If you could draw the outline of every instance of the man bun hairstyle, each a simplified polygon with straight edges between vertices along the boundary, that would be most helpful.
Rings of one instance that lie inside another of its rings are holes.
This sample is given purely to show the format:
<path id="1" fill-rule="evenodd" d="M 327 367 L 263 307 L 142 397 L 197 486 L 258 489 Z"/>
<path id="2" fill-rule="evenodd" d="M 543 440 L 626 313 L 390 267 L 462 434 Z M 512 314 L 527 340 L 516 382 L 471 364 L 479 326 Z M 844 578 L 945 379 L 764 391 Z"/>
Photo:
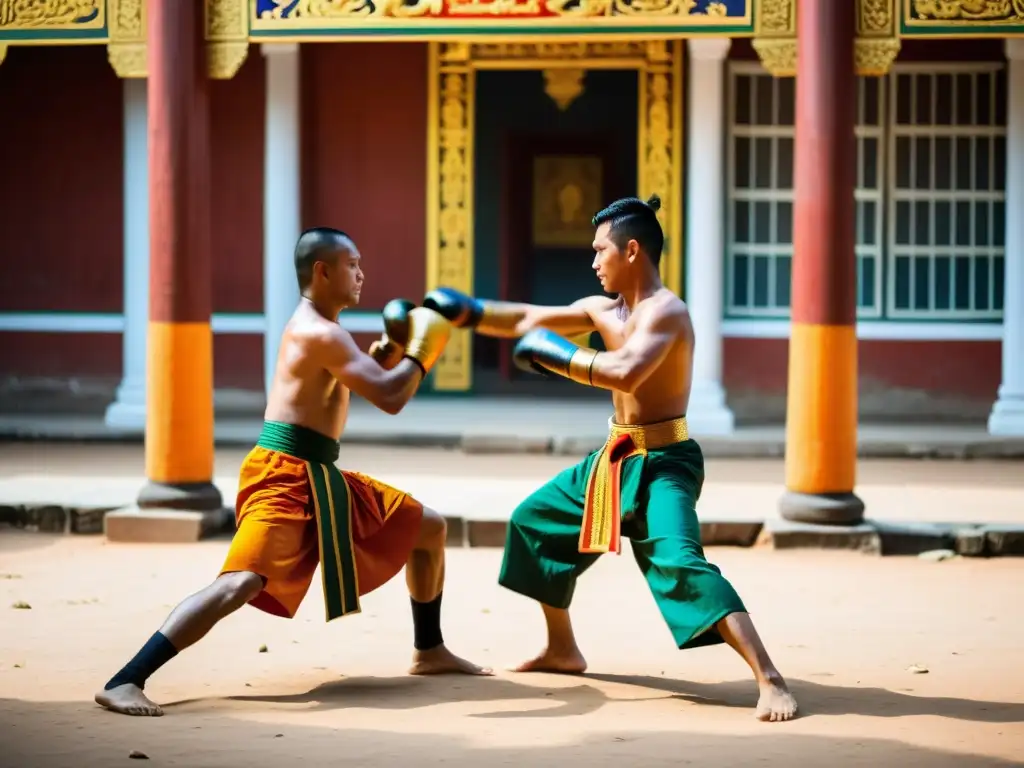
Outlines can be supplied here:
<path id="1" fill-rule="evenodd" d="M 661 198 L 654 193 L 646 202 L 637 197 L 621 198 L 600 211 L 592 218 L 594 228 L 610 221 L 610 237 L 620 249 L 624 249 L 630 240 L 636 240 L 641 250 L 655 267 L 659 266 L 664 244 L 664 234 L 660 223 L 657 218 L 657 212 L 661 207 Z"/>
<path id="2" fill-rule="evenodd" d="M 294 259 L 297 280 L 301 292 L 308 289 L 312 281 L 314 264 L 319 261 L 334 263 L 338 251 L 348 252 L 354 250 L 354 242 L 348 234 L 340 230 L 328 227 L 313 227 L 302 232 L 295 246 Z"/>

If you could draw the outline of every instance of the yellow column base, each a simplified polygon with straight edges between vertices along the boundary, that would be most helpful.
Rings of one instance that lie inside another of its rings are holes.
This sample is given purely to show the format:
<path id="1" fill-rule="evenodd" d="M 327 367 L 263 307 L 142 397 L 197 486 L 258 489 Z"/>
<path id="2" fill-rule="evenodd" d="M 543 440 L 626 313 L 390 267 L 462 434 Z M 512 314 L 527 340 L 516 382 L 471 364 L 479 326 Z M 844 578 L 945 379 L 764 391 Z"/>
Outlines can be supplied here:
<path id="1" fill-rule="evenodd" d="M 179 323 L 150 321 L 148 329 L 147 368 L 146 472 L 151 482 L 173 485 L 209 483 L 213 476 L 214 433 L 213 380 L 213 336 L 209 322 Z"/>
<path id="2" fill-rule="evenodd" d="M 806 494 L 850 493 L 855 486 L 857 455 L 857 342 L 855 326 L 836 326 L 793 323 L 790 337 L 786 442 L 786 484 L 790 491 Z"/>

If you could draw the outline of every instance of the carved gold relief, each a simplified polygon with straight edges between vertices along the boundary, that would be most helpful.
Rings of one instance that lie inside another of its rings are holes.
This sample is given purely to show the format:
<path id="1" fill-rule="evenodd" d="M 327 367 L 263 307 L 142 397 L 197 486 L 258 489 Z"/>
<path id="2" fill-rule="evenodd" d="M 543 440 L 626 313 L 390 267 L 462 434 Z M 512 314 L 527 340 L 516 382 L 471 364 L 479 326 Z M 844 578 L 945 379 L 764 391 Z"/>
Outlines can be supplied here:
<path id="1" fill-rule="evenodd" d="M 428 161 L 428 215 L 429 227 L 427 288 L 446 285 L 471 294 L 473 290 L 472 208 L 473 157 L 472 152 L 473 96 L 475 81 L 473 71 L 467 66 L 444 63 L 441 54 L 442 44 L 430 42 L 430 100 L 428 114 L 431 156 Z M 471 336 L 467 330 L 455 330 L 434 371 L 434 388 L 448 392 L 468 389 L 471 383 Z"/>
<path id="2" fill-rule="evenodd" d="M 858 21 L 858 34 L 870 36 L 875 35 L 890 35 L 894 32 L 893 25 L 894 15 L 893 0 L 859 0 L 857 17 Z"/>
<path id="3" fill-rule="evenodd" d="M 753 40 L 752 44 L 760 59 L 766 71 L 777 77 L 790 77 L 796 75 L 797 53 L 797 42 L 795 38 L 770 39 L 758 38 Z"/>
<path id="4" fill-rule="evenodd" d="M 102 28 L 105 20 L 105 6 L 103 0 L 0 0 L 0 29 L 11 28 L 40 30 L 45 29 L 85 29 Z"/>
<path id="5" fill-rule="evenodd" d="M 0 64 L 2 64 L 6 56 L 8 47 L 6 44 L 0 44 Z"/>
<path id="6" fill-rule="evenodd" d="M 775 36 L 796 34 L 796 21 L 795 0 L 761 0 L 758 13 L 758 36 Z"/>
<path id="7" fill-rule="evenodd" d="M 899 52 L 900 42 L 897 36 L 896 13 L 896 0 L 858 0 L 856 21 L 855 66 L 857 74 L 869 76 L 883 75 L 888 71 Z M 775 77 L 795 77 L 797 70 L 796 8 L 795 0 L 763 0 L 760 13 L 759 33 L 752 43 L 765 69 Z"/>
<path id="8" fill-rule="evenodd" d="M 206 0 L 205 25 L 205 38 L 207 42 L 207 70 L 210 77 L 216 79 L 230 79 L 237 73 L 247 57 L 249 44 L 248 39 L 249 28 L 247 0 Z"/>
<path id="9" fill-rule="evenodd" d="M 887 74 L 900 51 L 901 41 L 897 38 L 887 38 L 885 39 L 859 39 L 855 41 L 855 64 L 857 74 L 867 76 L 881 76 Z"/>
<path id="10" fill-rule="evenodd" d="M 584 84 L 585 70 L 579 69 L 556 68 L 543 71 L 545 93 L 552 99 L 561 111 L 565 111 L 584 91 Z"/>
<path id="11" fill-rule="evenodd" d="M 589 248 L 594 239 L 593 214 L 607 204 L 602 199 L 603 170 L 601 157 L 585 156 L 554 156 L 538 155 L 533 160 L 532 238 L 535 247 L 576 247 Z"/>
<path id="12" fill-rule="evenodd" d="M 205 0 L 204 28 L 207 50 L 207 70 L 210 78 L 227 79 L 233 77 L 244 62 L 248 52 L 248 0 Z M 147 51 L 147 30 L 145 4 L 144 0 L 107 0 L 109 7 L 109 29 L 108 58 L 116 73 L 123 78 L 145 78 L 148 72 Z"/>
<path id="13" fill-rule="evenodd" d="M 911 0 L 913 18 L 925 20 L 967 20 L 990 21 L 1015 21 L 1024 23 L 1024 0 Z"/>
<path id="14" fill-rule="evenodd" d="M 633 58 L 639 59 L 647 55 L 648 44 L 643 42 L 585 42 L 563 43 L 539 42 L 523 42 L 517 43 L 474 44 L 460 43 L 446 45 L 442 60 L 479 61 L 502 59 L 557 60 L 562 61 L 571 60 Z"/>
<path id="15" fill-rule="evenodd" d="M 665 235 L 665 241 L 661 265 L 661 276 L 664 283 L 677 294 L 681 292 L 682 284 L 681 235 L 682 143 L 682 114 L 681 83 L 682 43 L 678 42 L 659 42 L 649 48 L 649 64 L 640 74 L 640 89 L 638 111 L 639 156 L 638 183 L 640 196 L 645 199 L 656 193 L 663 203 L 657 214 Z"/>
<path id="16" fill-rule="evenodd" d="M 147 75 L 146 12 L 143 0 L 108 0 L 109 23 L 108 60 L 118 76 L 124 78 L 143 78 Z"/>

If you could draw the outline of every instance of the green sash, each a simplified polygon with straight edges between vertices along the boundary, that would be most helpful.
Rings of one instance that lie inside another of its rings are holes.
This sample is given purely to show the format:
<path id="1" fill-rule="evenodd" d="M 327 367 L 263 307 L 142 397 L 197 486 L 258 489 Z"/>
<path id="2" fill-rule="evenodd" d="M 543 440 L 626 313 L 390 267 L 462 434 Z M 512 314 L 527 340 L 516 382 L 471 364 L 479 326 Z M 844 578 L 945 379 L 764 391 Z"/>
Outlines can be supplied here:
<path id="1" fill-rule="evenodd" d="M 290 455 L 305 462 L 311 489 L 318 532 L 319 552 L 327 621 L 360 612 L 358 576 L 355 562 L 352 532 L 352 500 L 346 480 L 334 463 L 339 455 L 339 444 L 325 435 L 301 426 L 265 420 L 257 445 L 262 448 Z"/>

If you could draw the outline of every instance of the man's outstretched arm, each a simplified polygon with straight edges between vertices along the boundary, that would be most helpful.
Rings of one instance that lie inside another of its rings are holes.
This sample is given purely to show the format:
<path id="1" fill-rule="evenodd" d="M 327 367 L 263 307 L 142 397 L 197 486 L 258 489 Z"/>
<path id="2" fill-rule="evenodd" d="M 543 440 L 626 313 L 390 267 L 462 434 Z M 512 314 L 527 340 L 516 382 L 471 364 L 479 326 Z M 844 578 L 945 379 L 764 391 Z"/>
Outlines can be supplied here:
<path id="1" fill-rule="evenodd" d="M 484 335 L 503 338 L 516 338 L 536 328 L 544 328 L 571 336 L 592 332 L 596 329 L 591 316 L 611 304 L 611 300 L 602 296 L 585 297 L 567 306 L 542 306 L 523 303 L 485 300 L 474 298 L 447 287 L 442 287 L 428 293 L 422 305 L 440 313 L 456 327 L 469 327 Z"/>
<path id="2" fill-rule="evenodd" d="M 515 347 L 514 356 L 517 366 L 525 370 L 541 373 L 553 373 L 583 384 L 620 392 L 633 393 L 665 359 L 683 329 L 685 310 L 654 312 L 637 320 L 637 326 L 621 348 L 608 352 L 600 352 L 579 346 L 547 329 L 536 329 L 526 334 Z"/>
<path id="3" fill-rule="evenodd" d="M 331 328 L 329 337 L 321 341 L 324 365 L 338 381 L 383 411 L 393 415 L 399 413 L 414 395 L 423 379 L 440 357 L 450 336 L 451 324 L 436 312 L 422 307 L 409 311 L 409 338 L 403 358 L 388 371 L 370 356 L 359 350 L 350 334 L 339 327 Z"/>

